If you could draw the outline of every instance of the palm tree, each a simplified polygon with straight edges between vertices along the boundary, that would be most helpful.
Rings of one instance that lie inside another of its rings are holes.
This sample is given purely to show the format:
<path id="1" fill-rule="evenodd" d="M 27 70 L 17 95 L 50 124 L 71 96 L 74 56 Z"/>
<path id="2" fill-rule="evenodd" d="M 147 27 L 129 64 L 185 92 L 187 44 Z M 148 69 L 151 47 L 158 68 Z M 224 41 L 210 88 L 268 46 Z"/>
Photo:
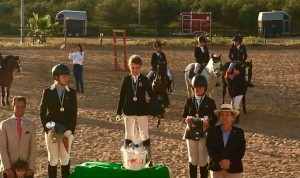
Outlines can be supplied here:
<path id="1" fill-rule="evenodd" d="M 39 18 L 38 14 L 37 13 L 33 13 L 33 17 L 29 18 L 28 20 L 30 27 L 30 28 L 28 31 L 27 36 L 31 36 L 39 43 L 46 43 L 46 37 L 48 36 L 52 36 L 52 33 L 56 30 L 58 26 L 58 22 L 52 23 L 51 24 L 51 19 L 50 15 L 46 15 L 42 17 Z"/>

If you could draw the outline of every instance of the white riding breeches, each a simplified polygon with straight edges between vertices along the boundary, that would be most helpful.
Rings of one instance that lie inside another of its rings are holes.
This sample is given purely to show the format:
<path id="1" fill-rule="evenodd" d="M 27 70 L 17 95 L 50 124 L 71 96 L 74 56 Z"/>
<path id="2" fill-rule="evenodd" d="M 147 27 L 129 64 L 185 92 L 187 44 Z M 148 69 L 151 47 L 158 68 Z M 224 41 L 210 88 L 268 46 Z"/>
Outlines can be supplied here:
<path id="1" fill-rule="evenodd" d="M 45 132 L 45 137 L 46 145 L 48 153 L 48 160 L 50 165 L 52 166 L 56 166 L 58 162 L 58 160 L 60 160 L 60 164 L 63 165 L 68 165 L 70 158 L 70 150 L 72 142 L 74 137 L 72 133 L 68 138 L 69 144 L 68 152 L 64 146 L 62 139 L 62 135 L 57 138 L 57 142 L 53 143 L 53 142 L 50 136 L 46 133 Z"/>
<path id="2" fill-rule="evenodd" d="M 137 136 L 135 134 L 135 123 L 136 121 L 139 129 L 139 137 L 141 138 L 141 142 L 142 141 L 149 139 L 148 126 L 148 116 L 128 116 L 124 119 L 125 129 L 125 139 L 126 139 L 130 140 L 135 141 L 134 138 L 135 140 Z"/>
<path id="3" fill-rule="evenodd" d="M 197 63 L 195 63 L 194 66 L 194 74 L 198 74 L 199 70 L 201 66 L 201 64 Z"/>
<path id="4" fill-rule="evenodd" d="M 234 68 L 237 63 L 237 61 L 233 61 L 235 62 L 231 62 L 228 68 L 228 72 L 231 73 L 232 73 Z"/>
<path id="5" fill-rule="evenodd" d="M 186 140 L 188 149 L 189 162 L 195 166 L 199 165 L 201 167 L 205 166 L 208 162 L 208 158 L 209 160 L 206 144 L 206 137 L 202 137 L 198 140 L 200 141 L 192 140 L 188 139 Z"/>
<path id="6" fill-rule="evenodd" d="M 243 97 L 243 95 L 239 95 L 232 98 L 234 99 L 232 99 L 231 103 L 233 107 L 233 109 L 238 110 L 240 109 L 240 104 Z"/>

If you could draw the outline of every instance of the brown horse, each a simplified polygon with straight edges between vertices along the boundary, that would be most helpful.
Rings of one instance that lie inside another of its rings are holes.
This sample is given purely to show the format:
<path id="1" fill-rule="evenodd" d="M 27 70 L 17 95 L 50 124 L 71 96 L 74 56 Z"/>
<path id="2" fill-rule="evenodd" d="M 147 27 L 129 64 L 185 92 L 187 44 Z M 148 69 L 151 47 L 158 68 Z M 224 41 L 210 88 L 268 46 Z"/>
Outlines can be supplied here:
<path id="1" fill-rule="evenodd" d="M 9 100 L 10 89 L 13 79 L 13 74 L 14 70 L 17 70 L 17 72 L 21 72 L 21 67 L 20 63 L 19 56 L 14 56 L 10 55 L 6 56 L 3 60 L 1 53 L 0 55 L 1 56 L 0 59 L 2 64 L 2 68 L 0 70 L 0 84 L 2 92 L 2 94 L 1 103 L 4 105 L 10 105 Z"/>
<path id="2" fill-rule="evenodd" d="M 153 112 L 156 111 L 155 113 L 150 114 L 151 116 L 156 117 L 157 115 L 158 119 L 157 128 L 158 128 L 160 124 L 161 118 L 164 118 L 164 109 L 168 107 L 170 103 L 168 93 L 167 94 L 168 88 L 168 83 L 167 70 L 167 66 L 165 62 L 159 62 L 157 67 L 157 71 L 155 74 L 155 76 L 150 79 L 151 85 L 153 90 L 157 96 L 157 99 L 152 100 L 151 105 L 150 103 L 150 108 L 152 108 Z"/>
<path id="3" fill-rule="evenodd" d="M 225 63 L 222 69 L 223 72 L 222 73 L 223 93 L 222 91 L 222 102 L 224 105 L 226 92 L 227 87 L 228 87 L 229 95 L 231 95 L 230 89 L 233 88 L 230 86 L 230 82 L 227 81 L 227 79 L 225 79 L 226 70 L 227 70 L 230 64 L 230 62 L 226 62 L 228 63 Z M 253 66 L 252 64 L 252 60 L 248 61 L 247 61 L 241 64 L 240 64 L 242 68 L 241 75 L 246 75 L 244 76 L 249 79 L 248 80 L 250 83 L 252 79 L 252 70 Z M 248 85 L 245 84 L 245 92 L 242 99 L 242 103 L 243 111 L 246 115 L 247 112 L 246 107 L 246 94 L 248 86 Z M 231 98 L 234 96 L 230 96 Z M 246 71 L 247 68 L 247 73 Z"/>

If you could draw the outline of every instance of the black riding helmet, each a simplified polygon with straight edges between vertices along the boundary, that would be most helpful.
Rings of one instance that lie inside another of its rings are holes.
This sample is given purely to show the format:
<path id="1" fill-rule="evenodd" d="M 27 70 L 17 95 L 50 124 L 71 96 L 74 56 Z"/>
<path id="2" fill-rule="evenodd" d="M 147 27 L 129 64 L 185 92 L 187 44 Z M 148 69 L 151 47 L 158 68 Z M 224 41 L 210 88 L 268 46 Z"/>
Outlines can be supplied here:
<path id="1" fill-rule="evenodd" d="M 192 83 L 192 87 L 195 88 L 200 87 L 204 87 L 205 91 L 207 90 L 207 79 L 202 75 L 198 74 L 196 75 L 192 78 L 192 82 L 190 83 Z"/>
<path id="2" fill-rule="evenodd" d="M 155 41 L 153 44 L 153 48 L 160 47 L 161 47 L 161 43 L 159 41 Z"/>
<path id="3" fill-rule="evenodd" d="M 238 34 L 234 36 L 232 40 L 233 41 L 237 41 L 241 43 L 243 40 L 242 36 L 239 34 Z"/>
<path id="4" fill-rule="evenodd" d="M 207 42 L 207 40 L 204 36 L 200 36 L 199 38 L 198 36 L 198 42 Z"/>
<path id="5" fill-rule="evenodd" d="M 52 75 L 55 80 L 56 80 L 56 76 L 63 75 L 70 75 L 70 71 L 68 67 L 64 64 L 59 64 L 55 65 L 52 69 Z"/>

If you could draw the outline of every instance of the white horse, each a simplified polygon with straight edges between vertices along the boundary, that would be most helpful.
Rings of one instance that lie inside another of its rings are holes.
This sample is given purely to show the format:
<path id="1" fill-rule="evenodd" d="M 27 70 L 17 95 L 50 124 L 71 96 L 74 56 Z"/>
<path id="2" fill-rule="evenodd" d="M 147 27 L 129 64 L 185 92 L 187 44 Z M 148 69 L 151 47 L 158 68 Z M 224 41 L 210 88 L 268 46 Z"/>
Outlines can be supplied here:
<path id="1" fill-rule="evenodd" d="M 214 88 L 215 88 L 217 83 L 221 84 L 222 82 L 222 70 L 221 55 L 213 54 L 211 57 L 211 58 L 203 70 L 202 69 L 201 75 L 205 76 L 207 80 L 207 88 L 206 93 L 211 97 L 212 92 Z M 193 91 L 191 81 L 191 79 L 189 79 L 189 74 L 190 70 L 193 70 L 194 68 L 195 63 L 190 63 L 185 69 L 185 81 L 188 93 L 188 97 L 194 96 L 193 95 Z"/>

